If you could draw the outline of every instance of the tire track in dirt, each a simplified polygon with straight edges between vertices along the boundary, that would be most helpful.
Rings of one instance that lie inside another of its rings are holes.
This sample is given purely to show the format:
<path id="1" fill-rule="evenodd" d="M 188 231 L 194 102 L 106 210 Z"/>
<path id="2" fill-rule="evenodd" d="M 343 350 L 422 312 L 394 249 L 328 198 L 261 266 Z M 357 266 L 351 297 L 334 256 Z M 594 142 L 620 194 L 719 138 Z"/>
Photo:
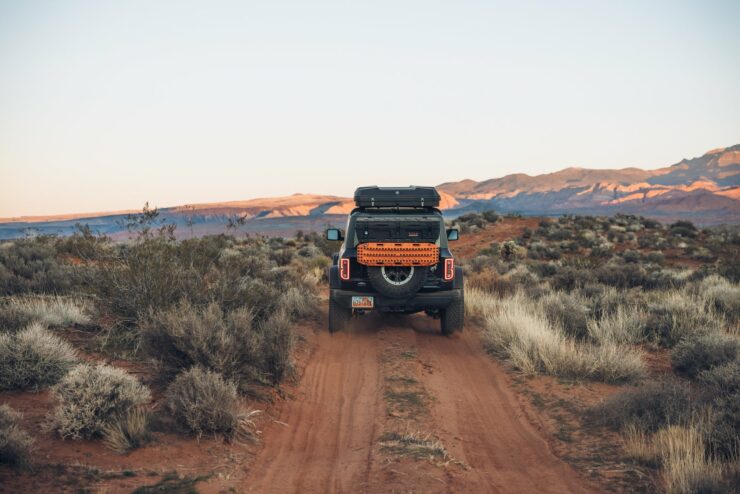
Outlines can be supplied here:
<path id="1" fill-rule="evenodd" d="M 308 360 L 294 397 L 281 404 L 277 418 L 264 428 L 264 447 L 250 467 L 245 490 L 251 492 L 322 492 L 412 492 L 575 493 L 596 491 L 575 470 L 552 453 L 546 440 L 529 419 L 510 385 L 505 370 L 485 353 L 475 333 L 470 330 L 449 338 L 439 334 L 438 322 L 422 316 L 382 317 L 374 314 L 353 322 L 353 329 L 333 335 L 318 329 L 313 353 Z M 392 370 L 382 358 L 407 346 L 414 349 L 420 370 L 414 373 L 432 398 L 429 413 L 409 425 L 440 439 L 452 456 L 464 465 L 435 466 L 431 462 L 392 458 L 380 451 L 378 442 L 383 433 L 397 428 L 399 419 L 389 416 L 384 396 L 387 374 Z"/>
<path id="2" fill-rule="evenodd" d="M 436 398 L 433 414 L 437 427 L 436 432 L 451 452 L 468 465 L 472 473 L 465 489 L 471 492 L 520 493 L 560 493 L 593 492 L 594 488 L 586 485 L 573 468 L 552 453 L 546 441 L 524 413 L 503 369 L 486 354 L 477 336 L 470 330 L 448 338 L 439 334 L 435 322 L 426 318 L 417 317 L 409 319 L 415 334 L 420 358 L 431 371 L 425 376 L 425 384 Z"/>
<path id="3" fill-rule="evenodd" d="M 374 440 L 375 418 L 382 400 L 379 368 L 378 341 L 373 332 L 357 331 L 331 335 L 327 332 L 319 332 L 313 353 L 302 376 L 296 396 L 284 404 L 276 420 L 271 422 L 264 430 L 264 446 L 251 468 L 245 488 L 251 492 L 320 492 L 325 493 L 356 492 L 366 485 Z"/>

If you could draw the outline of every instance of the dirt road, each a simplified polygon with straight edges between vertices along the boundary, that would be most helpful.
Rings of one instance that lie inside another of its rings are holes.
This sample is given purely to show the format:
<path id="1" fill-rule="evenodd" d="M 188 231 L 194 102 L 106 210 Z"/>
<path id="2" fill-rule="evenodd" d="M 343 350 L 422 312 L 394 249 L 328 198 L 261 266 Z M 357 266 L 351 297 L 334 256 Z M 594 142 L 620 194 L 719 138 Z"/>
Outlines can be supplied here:
<path id="1" fill-rule="evenodd" d="M 245 489 L 252 492 L 439 492 L 562 493 L 595 491 L 572 468 L 552 454 L 546 440 L 539 431 L 531 411 L 526 411 L 511 388 L 505 371 L 483 351 L 474 331 L 468 330 L 451 338 L 439 335 L 436 322 L 420 315 L 399 318 L 370 315 L 354 322 L 353 330 L 333 335 L 321 330 L 293 397 L 281 404 L 264 431 L 264 446 L 251 468 Z M 429 435 L 447 448 L 450 457 L 444 462 L 400 457 L 383 449 L 379 444 L 388 432 L 409 430 Z M 404 393 L 395 393 L 389 384 L 400 380 L 414 386 Z M 392 401 L 397 397 L 411 401 Z"/>

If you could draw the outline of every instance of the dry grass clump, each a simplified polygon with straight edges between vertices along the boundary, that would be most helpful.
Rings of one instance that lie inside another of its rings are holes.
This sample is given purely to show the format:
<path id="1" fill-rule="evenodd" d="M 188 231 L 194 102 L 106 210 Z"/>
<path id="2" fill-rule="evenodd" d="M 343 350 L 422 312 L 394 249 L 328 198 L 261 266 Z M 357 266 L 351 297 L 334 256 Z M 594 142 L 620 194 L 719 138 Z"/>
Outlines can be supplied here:
<path id="1" fill-rule="evenodd" d="M 590 313 L 589 301 L 575 293 L 568 293 L 560 291 L 546 293 L 539 302 L 548 320 L 554 325 L 558 326 L 563 329 L 568 336 L 582 340 L 588 337 Z"/>
<path id="2" fill-rule="evenodd" d="M 250 308 L 241 308 L 226 314 L 216 302 L 200 308 L 184 300 L 179 305 L 153 313 L 141 324 L 142 346 L 145 353 L 159 362 L 164 380 L 171 380 L 181 371 L 197 365 L 215 371 L 244 388 L 252 382 L 278 383 L 290 369 L 290 351 L 294 343 L 289 317 L 282 311 L 276 312 L 266 320 L 259 322 Z"/>
<path id="3" fill-rule="evenodd" d="M 567 337 L 559 327 L 551 324 L 545 317 L 537 311 L 529 299 L 520 293 L 515 296 L 498 302 L 498 310 L 485 319 L 484 339 L 490 351 L 508 359 L 518 369 L 528 374 L 541 373 L 577 379 L 592 379 L 607 382 L 620 382 L 636 380 L 645 374 L 645 366 L 639 354 L 633 350 L 608 342 L 598 345 L 577 342 Z"/>
<path id="4" fill-rule="evenodd" d="M 134 406 L 123 412 L 115 415 L 109 423 L 104 426 L 102 432 L 104 443 L 113 450 L 120 453 L 124 453 L 140 447 L 150 442 L 152 438 L 150 428 L 150 413 L 144 406 Z"/>
<path id="5" fill-rule="evenodd" d="M 590 338 L 599 343 L 611 343 L 625 345 L 638 343 L 644 340 L 644 336 L 642 330 L 642 315 L 637 311 L 620 305 L 612 312 L 607 313 L 597 320 L 590 320 L 588 323 L 588 333 Z"/>
<path id="6" fill-rule="evenodd" d="M 13 468 L 21 468 L 27 466 L 30 461 L 30 455 L 33 444 L 33 438 L 19 426 L 22 415 L 14 410 L 7 403 L 0 406 L 0 465 L 8 465 Z"/>
<path id="7" fill-rule="evenodd" d="M 15 304 L 11 304 L 12 298 L 8 298 L 4 299 L 0 299 L 0 333 L 10 333 L 15 332 L 28 326 L 33 320 L 30 315 L 19 309 Z"/>
<path id="8" fill-rule="evenodd" d="M 708 309 L 712 309 L 717 311 L 724 315 L 731 322 L 737 324 L 740 320 L 740 285 L 733 283 L 722 277 L 717 275 L 713 275 L 703 279 L 699 287 L 699 294 Z"/>
<path id="9" fill-rule="evenodd" d="M 643 326 L 643 330 L 646 340 L 657 346 L 672 347 L 683 339 L 705 333 L 722 331 L 722 320 L 712 312 L 708 312 L 693 298 L 685 291 L 671 291 L 669 292 L 659 292 L 652 295 L 652 301 L 648 303 L 647 314 Z"/>
<path id="10" fill-rule="evenodd" d="M 117 416 L 127 413 L 131 408 L 144 404 L 150 400 L 150 391 L 136 379 L 121 369 L 102 364 L 94 365 L 84 363 L 75 367 L 53 389 L 53 395 L 59 402 L 52 416 L 52 426 L 63 438 L 79 439 L 100 436 L 115 421 Z"/>
<path id="11" fill-rule="evenodd" d="M 0 334 L 0 390 L 24 389 L 33 390 L 38 390 L 56 383 L 70 370 L 77 360 L 74 349 L 66 342 L 47 330 L 38 323 L 34 323 L 18 333 L 10 334 Z"/>
<path id="12" fill-rule="evenodd" d="M 452 459 L 444 446 L 440 441 L 432 438 L 430 434 L 422 433 L 418 431 L 407 431 L 402 433 L 396 432 L 389 432 L 380 437 L 380 444 L 381 450 L 386 451 L 398 456 L 440 462 L 444 462 Z"/>
<path id="13" fill-rule="evenodd" d="M 723 465 L 707 453 L 701 420 L 694 420 L 686 425 L 670 425 L 651 434 L 635 426 L 628 426 L 622 437 L 623 448 L 626 456 L 646 465 L 660 467 L 666 493 L 677 494 L 712 493 L 727 492 L 723 485 Z"/>
<path id="14" fill-rule="evenodd" d="M 56 296 L 12 297 L 8 303 L 10 309 L 46 326 L 65 326 L 77 324 L 89 324 L 91 320 L 90 313 L 90 306 L 85 299 Z"/>
<path id="15" fill-rule="evenodd" d="M 699 425 L 692 424 L 688 426 L 670 426 L 657 432 L 655 436 L 655 441 L 662 465 L 662 473 L 665 484 L 666 492 L 670 494 L 689 494 L 701 492 L 721 492 L 722 472 L 722 465 L 707 456 L 703 437 Z"/>
<path id="16" fill-rule="evenodd" d="M 178 424 L 199 437 L 205 434 L 221 434 L 229 438 L 233 437 L 238 431 L 241 418 L 236 384 L 226 379 L 218 373 L 198 367 L 194 367 L 182 373 L 171 383 L 167 390 L 166 397 L 166 408 L 172 414 Z"/>
<path id="17" fill-rule="evenodd" d="M 480 318 L 484 319 L 494 313 L 497 309 L 497 302 L 490 294 L 480 289 L 465 287 L 465 313 L 466 317 Z"/>

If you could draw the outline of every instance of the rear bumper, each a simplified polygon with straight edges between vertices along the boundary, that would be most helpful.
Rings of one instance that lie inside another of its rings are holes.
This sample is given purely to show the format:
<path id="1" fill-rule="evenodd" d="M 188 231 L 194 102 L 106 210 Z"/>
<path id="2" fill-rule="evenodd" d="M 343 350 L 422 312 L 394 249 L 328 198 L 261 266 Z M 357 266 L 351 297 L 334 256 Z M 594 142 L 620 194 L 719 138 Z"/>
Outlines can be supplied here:
<path id="1" fill-rule="evenodd" d="M 418 312 L 424 310 L 432 310 L 445 309 L 454 301 L 462 299 L 462 289 L 441 290 L 434 292 L 420 292 L 407 299 L 399 299 L 389 298 L 379 294 L 338 289 L 330 289 L 330 297 L 342 307 L 350 309 L 353 296 L 370 296 L 374 297 L 374 309 L 384 312 Z"/>

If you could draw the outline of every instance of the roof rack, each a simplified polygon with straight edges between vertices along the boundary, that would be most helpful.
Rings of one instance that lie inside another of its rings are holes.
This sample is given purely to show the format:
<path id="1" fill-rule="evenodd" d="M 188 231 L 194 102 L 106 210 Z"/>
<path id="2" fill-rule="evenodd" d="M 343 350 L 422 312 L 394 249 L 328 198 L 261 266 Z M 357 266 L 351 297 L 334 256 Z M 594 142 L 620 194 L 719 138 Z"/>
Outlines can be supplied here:
<path id="1" fill-rule="evenodd" d="M 423 186 L 391 187 L 365 186 L 357 188 L 354 195 L 354 200 L 357 207 L 362 208 L 396 208 L 400 207 L 413 208 L 435 208 L 439 207 L 441 197 L 434 187 Z"/>

